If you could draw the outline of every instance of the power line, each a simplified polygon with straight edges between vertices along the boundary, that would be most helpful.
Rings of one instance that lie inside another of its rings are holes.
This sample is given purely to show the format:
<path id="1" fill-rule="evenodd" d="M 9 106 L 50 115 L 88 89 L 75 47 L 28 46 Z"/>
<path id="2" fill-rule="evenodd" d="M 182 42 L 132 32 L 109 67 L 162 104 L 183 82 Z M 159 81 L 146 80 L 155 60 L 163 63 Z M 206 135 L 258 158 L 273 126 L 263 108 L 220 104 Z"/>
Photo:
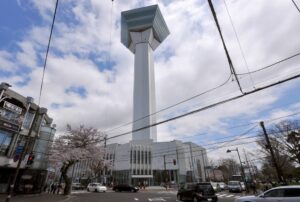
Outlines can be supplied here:
<path id="1" fill-rule="evenodd" d="M 293 3 L 295 7 L 298 11 L 300 14 L 300 10 L 298 6 L 294 0 L 292 0 Z"/>
<path id="2" fill-rule="evenodd" d="M 248 63 L 246 59 L 245 55 L 240 42 L 237 32 L 235 27 L 231 16 L 227 5 L 226 0 L 223 0 L 225 6 L 230 22 L 235 34 L 235 36 L 237 40 L 241 54 L 243 58 L 244 62 L 250 77 L 251 83 L 252 81 L 253 88 L 255 88 L 254 82 L 252 76 L 249 72 L 250 72 Z"/>
<path id="3" fill-rule="evenodd" d="M 40 89 L 38 103 L 39 106 L 40 104 L 42 94 L 44 79 L 46 67 L 47 63 L 48 55 L 50 47 L 51 40 L 54 26 L 57 10 L 58 4 L 58 0 L 56 0 L 55 8 L 53 16 L 52 24 L 51 27 L 50 34 L 47 47 L 46 54 L 44 62 L 42 77 Z"/>
<path id="4" fill-rule="evenodd" d="M 185 117 L 189 116 L 193 114 L 198 113 L 217 106 L 230 102 L 255 93 L 269 88 L 286 82 L 300 77 L 300 74 L 296 74 L 298 75 L 295 75 L 277 82 L 263 86 L 247 92 L 244 92 L 243 94 L 232 97 L 215 103 L 211 104 L 207 106 L 196 109 L 191 111 L 174 117 L 158 122 L 127 132 L 123 133 L 107 138 L 107 139 L 111 139 L 119 137 L 139 131 L 152 127 L 166 123 L 172 121 Z"/>
<path id="5" fill-rule="evenodd" d="M 213 4 L 211 0 L 208 0 L 209 6 L 211 11 L 216 25 L 220 36 L 221 38 L 222 44 L 228 61 L 230 69 L 233 75 L 234 75 L 240 90 L 243 95 L 243 91 L 240 83 L 238 78 L 234 67 L 230 56 L 225 43 L 222 33 L 217 17 L 216 12 L 215 12 Z"/>
<path id="6" fill-rule="evenodd" d="M 236 75 L 244 75 L 251 74 L 264 70 L 276 65 L 286 61 L 295 57 L 299 56 L 300 54 L 300 52 L 297 52 L 297 53 L 282 59 L 272 63 L 268 65 L 263 67 L 256 70 L 245 73 L 239 73 Z"/>
<path id="7" fill-rule="evenodd" d="M 148 115 L 135 120 L 124 124 L 122 124 L 114 128 L 103 131 L 106 133 L 123 127 L 144 119 L 159 113 L 167 110 L 184 103 L 189 101 L 206 94 L 211 92 L 217 89 L 222 87 L 227 84 L 230 80 L 232 76 L 232 74 L 230 74 L 228 78 L 224 82 L 217 86 L 195 95 L 191 97 L 174 104 L 167 107 L 161 109 L 155 112 Z"/>

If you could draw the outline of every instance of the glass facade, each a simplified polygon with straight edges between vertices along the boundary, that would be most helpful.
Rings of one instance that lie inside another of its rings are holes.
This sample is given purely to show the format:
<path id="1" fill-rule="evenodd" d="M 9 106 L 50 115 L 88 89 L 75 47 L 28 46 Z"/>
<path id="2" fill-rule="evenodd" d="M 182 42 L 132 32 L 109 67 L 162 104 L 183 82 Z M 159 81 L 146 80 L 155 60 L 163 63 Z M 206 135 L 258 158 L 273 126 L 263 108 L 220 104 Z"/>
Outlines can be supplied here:
<path id="1" fill-rule="evenodd" d="M 0 155 L 7 155 L 8 150 L 11 142 L 12 140 L 13 135 L 11 133 L 0 130 Z"/>

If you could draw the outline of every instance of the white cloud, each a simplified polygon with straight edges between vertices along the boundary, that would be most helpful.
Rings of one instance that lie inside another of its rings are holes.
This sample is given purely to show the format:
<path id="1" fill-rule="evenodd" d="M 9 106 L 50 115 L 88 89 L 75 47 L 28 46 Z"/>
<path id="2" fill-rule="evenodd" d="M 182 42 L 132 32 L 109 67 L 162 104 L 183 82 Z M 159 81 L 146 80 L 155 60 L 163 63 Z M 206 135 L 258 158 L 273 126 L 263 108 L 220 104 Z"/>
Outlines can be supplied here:
<path id="1" fill-rule="evenodd" d="M 134 8 L 138 5 L 150 5 L 158 1 L 115 1 L 112 14 L 113 25 L 111 31 L 111 3 L 107 1 L 86 0 L 76 1 L 60 1 L 57 15 L 46 72 L 42 101 L 42 105 L 49 108 L 49 112 L 58 126 L 59 131 L 63 130 L 66 123 L 77 124 L 84 123 L 104 130 L 132 120 L 133 74 L 133 54 L 120 43 L 120 12 L 126 10 Z M 225 81 L 229 75 L 229 68 L 222 45 L 206 1 L 189 0 L 185 1 L 160 2 L 160 7 L 168 25 L 171 33 L 155 53 L 155 63 L 157 99 L 157 110 L 166 107 L 218 85 Z M 228 5 L 238 33 L 250 70 L 254 70 L 277 60 L 295 53 L 300 45 L 300 39 L 298 35 L 300 27 L 299 15 L 293 9 L 292 5 L 278 0 L 271 3 L 259 1 L 245 1 L 228 1 Z M 275 102 L 280 100 L 283 93 L 293 86 L 288 84 L 285 88 L 275 88 L 252 95 L 247 97 L 158 127 L 158 134 L 159 140 L 169 140 L 206 132 L 226 134 L 230 133 L 226 120 L 242 117 L 246 120 L 256 119 L 260 112 L 269 108 Z M 15 52 L 9 52 L 3 49 L 0 53 L 0 71 L 2 67 L 26 66 L 32 70 L 26 75 L 30 80 L 23 86 L 14 85 L 13 89 L 26 96 L 30 95 L 38 99 L 42 70 L 40 58 L 44 58 L 50 30 L 51 19 L 55 0 L 44 2 L 32 0 L 32 4 L 41 14 L 43 21 L 42 25 L 36 25 L 27 30 L 23 39 L 17 43 L 22 50 Z M 234 81 L 216 91 L 168 111 L 157 116 L 159 121 L 166 117 L 209 104 L 237 94 L 239 89 Z M 235 66 L 238 72 L 247 72 L 243 61 L 223 3 L 216 1 L 216 8 L 228 48 Z M 260 86 L 299 71 L 299 57 L 268 71 L 253 74 L 254 81 Z M 17 73 L 17 67 L 8 70 L 17 74 L 12 77 L 1 76 L 1 79 L 14 84 L 24 80 L 24 76 L 20 77 Z M 66 93 L 66 89 L 75 86 L 82 86 L 86 91 L 86 99 L 73 93 Z M 247 90 L 252 89 L 248 76 L 242 76 L 240 81 Z M 110 53 L 115 66 L 108 69 L 104 65 L 108 62 Z M 113 134 L 131 130 L 130 124 L 128 127 Z M 128 141 L 129 135 L 115 141 Z M 54 103 L 65 107 L 51 107 Z"/>

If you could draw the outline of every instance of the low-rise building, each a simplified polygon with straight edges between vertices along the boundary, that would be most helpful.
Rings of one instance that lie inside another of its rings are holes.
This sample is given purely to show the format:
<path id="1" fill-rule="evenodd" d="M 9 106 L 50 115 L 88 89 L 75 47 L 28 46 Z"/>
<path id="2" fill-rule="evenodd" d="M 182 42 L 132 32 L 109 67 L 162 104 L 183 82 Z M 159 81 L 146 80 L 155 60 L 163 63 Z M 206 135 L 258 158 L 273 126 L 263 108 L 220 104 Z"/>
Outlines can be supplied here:
<path id="1" fill-rule="evenodd" d="M 208 163 L 207 155 L 205 148 L 191 142 L 184 142 L 177 140 L 166 142 L 154 142 L 151 140 L 142 140 L 137 141 L 133 140 L 128 143 L 122 144 L 109 144 L 106 148 L 106 159 L 112 161 L 112 166 L 107 169 L 105 169 L 100 179 L 95 179 L 106 184 L 112 184 L 128 183 L 136 186 L 140 184 L 149 185 L 161 185 L 166 183 L 171 184 L 177 184 L 185 182 L 199 182 L 207 180 L 205 169 Z M 74 165 L 74 171 L 71 167 L 69 174 L 73 173 L 73 181 L 79 182 L 88 178 L 92 174 L 89 170 L 89 160 L 85 161 L 80 161 Z"/>
<path id="2" fill-rule="evenodd" d="M 15 176 L 17 164 L 25 145 L 26 141 L 29 141 L 29 145 L 27 151 L 25 151 L 25 156 L 20 165 L 20 171 L 16 182 L 15 191 L 25 193 L 34 193 L 42 191 L 47 175 L 49 149 L 54 137 L 55 129 L 52 125 L 53 120 L 47 115 L 47 109 L 40 107 L 33 102 L 33 98 L 23 96 L 10 89 L 10 85 L 1 82 L 0 89 L 0 193 L 4 193 L 9 190 L 9 186 L 12 182 Z"/>

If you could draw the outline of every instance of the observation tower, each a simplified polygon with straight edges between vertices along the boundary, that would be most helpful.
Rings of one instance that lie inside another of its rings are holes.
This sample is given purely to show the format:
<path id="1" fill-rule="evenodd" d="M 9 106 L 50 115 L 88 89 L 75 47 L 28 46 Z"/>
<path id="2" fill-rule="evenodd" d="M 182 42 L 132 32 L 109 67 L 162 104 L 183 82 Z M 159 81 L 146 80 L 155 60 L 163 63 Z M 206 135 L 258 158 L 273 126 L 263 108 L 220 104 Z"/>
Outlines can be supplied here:
<path id="1" fill-rule="evenodd" d="M 157 48 L 170 33 L 157 4 L 151 6 L 125 11 L 121 13 L 121 41 L 134 55 L 134 88 L 133 111 L 133 130 L 135 130 L 156 123 L 156 115 L 150 115 L 156 112 L 155 80 L 153 55 L 153 51 Z M 157 132 L 156 127 L 151 127 L 132 133 L 132 141 L 143 141 L 151 140 L 155 142 L 157 141 Z"/>

